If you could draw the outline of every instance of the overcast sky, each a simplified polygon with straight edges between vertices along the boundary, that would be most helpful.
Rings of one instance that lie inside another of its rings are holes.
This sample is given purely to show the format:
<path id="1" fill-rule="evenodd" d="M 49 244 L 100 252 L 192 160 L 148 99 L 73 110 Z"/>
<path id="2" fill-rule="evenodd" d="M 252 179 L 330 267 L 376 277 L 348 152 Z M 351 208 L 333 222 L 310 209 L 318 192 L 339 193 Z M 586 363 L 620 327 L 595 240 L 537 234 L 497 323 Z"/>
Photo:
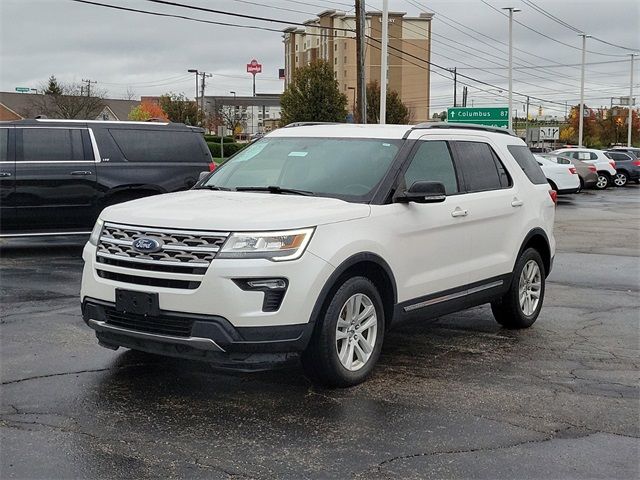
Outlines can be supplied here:
<path id="1" fill-rule="evenodd" d="M 128 88 L 138 95 L 157 95 L 170 91 L 194 97 L 194 77 L 185 70 L 195 68 L 214 73 L 207 86 L 207 94 L 251 94 L 251 76 L 244 71 L 246 63 L 256 57 L 263 65 L 263 73 L 257 77 L 257 92 L 282 92 L 283 84 L 277 77 L 278 68 L 285 66 L 281 33 L 223 26 L 114 10 L 67 0 L 0 0 L 0 91 L 14 91 L 15 87 L 40 87 L 52 73 L 63 81 L 95 80 L 113 98 L 124 98 Z M 543 113 L 564 114 L 564 107 L 552 102 L 576 104 L 579 98 L 581 40 L 576 32 L 551 20 L 535 10 L 531 4 L 542 8 L 574 27 L 607 42 L 640 50 L 640 0 L 485 0 L 428 0 L 390 0 L 390 9 L 416 15 L 421 11 L 434 11 L 432 61 L 443 67 L 457 67 L 461 74 L 498 86 L 502 91 L 459 76 L 469 87 L 469 105 L 506 104 L 507 61 L 508 20 L 498 10 L 509 5 L 522 9 L 514 15 L 518 21 L 557 41 L 551 40 L 518 24 L 514 25 L 514 61 L 520 69 L 514 71 L 514 92 L 543 98 L 532 101 L 533 109 L 543 104 Z M 610 62 L 587 66 L 586 100 L 592 106 L 609 105 L 610 97 L 629 95 L 629 52 L 588 38 L 587 63 Z M 307 20 L 324 9 L 352 10 L 352 0 L 175 0 L 181 3 L 296 22 Z M 146 0 L 93 0 L 98 2 L 221 22 L 263 26 L 280 30 L 285 24 L 261 22 L 151 3 Z M 432 112 L 451 106 L 453 88 L 449 73 L 432 66 Z M 368 0 L 367 9 L 381 9 L 381 0 Z M 636 68 L 634 84 L 640 85 L 640 69 Z M 570 66 L 559 68 L 556 63 Z M 525 98 L 515 95 L 518 102 Z"/>

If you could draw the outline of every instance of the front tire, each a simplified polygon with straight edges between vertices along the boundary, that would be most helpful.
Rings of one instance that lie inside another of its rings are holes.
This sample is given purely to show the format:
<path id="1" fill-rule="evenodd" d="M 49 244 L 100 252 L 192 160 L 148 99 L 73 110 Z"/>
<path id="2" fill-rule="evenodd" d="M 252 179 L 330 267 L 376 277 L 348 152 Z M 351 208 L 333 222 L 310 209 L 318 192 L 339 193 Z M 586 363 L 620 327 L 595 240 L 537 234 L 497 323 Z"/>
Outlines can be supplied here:
<path id="1" fill-rule="evenodd" d="M 628 175 L 624 172 L 617 172 L 614 178 L 613 182 L 616 187 L 625 187 L 628 182 Z"/>
<path id="2" fill-rule="evenodd" d="M 340 286 L 331 299 L 316 328 L 307 350 L 302 354 L 302 362 L 306 373 L 315 382 L 331 387 L 347 387 L 356 385 L 364 381 L 372 372 L 379 357 L 384 337 L 385 323 L 383 304 L 379 293 L 373 283 L 365 277 L 357 276 L 348 279 Z"/>
<path id="3" fill-rule="evenodd" d="M 532 248 L 527 248 L 519 258 L 514 269 L 511 285 L 507 293 L 499 300 L 491 304 L 492 311 L 496 321 L 506 328 L 515 329 L 528 328 L 535 322 L 540 312 L 543 302 L 545 290 L 545 270 L 542 258 L 538 251 Z"/>
<path id="4" fill-rule="evenodd" d="M 598 172 L 598 176 L 597 181 L 595 187 L 599 190 L 604 190 L 610 186 L 611 182 L 611 178 L 609 174 L 604 172 Z"/>

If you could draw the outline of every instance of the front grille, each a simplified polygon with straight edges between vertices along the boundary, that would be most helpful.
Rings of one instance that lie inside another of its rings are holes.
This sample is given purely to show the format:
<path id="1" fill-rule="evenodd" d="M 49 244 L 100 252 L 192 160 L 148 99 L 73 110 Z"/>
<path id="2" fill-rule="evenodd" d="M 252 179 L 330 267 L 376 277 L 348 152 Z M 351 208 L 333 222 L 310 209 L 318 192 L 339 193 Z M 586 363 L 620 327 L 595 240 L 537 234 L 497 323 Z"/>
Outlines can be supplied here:
<path id="1" fill-rule="evenodd" d="M 105 222 L 100 237 L 96 254 L 96 269 L 100 277 L 127 283 L 185 289 L 196 289 L 200 284 L 200 276 L 204 274 L 229 234 L 229 232 L 212 232 L 123 225 Z M 153 238 L 161 245 L 159 251 L 151 253 L 139 251 L 132 246 L 135 240 L 142 237 Z M 157 272 L 194 275 L 194 280 L 151 277 L 152 272 Z M 139 271 L 129 273 L 115 272 L 106 266 L 119 267 Z"/>
<path id="2" fill-rule="evenodd" d="M 103 278 L 124 283 L 170 288 L 185 289 L 195 289 L 199 287 L 201 282 L 199 281 L 194 281 L 173 279 L 149 277 L 125 274 L 104 270 L 97 269 L 98 275 Z"/>
<path id="3" fill-rule="evenodd" d="M 160 267 L 157 271 L 172 271 L 171 269 L 163 270 L 160 268 L 181 265 L 195 267 L 208 267 L 211 262 L 228 236 L 229 232 L 203 232 L 184 230 L 175 230 L 145 227 L 128 226 L 109 223 L 104 223 L 98 246 L 97 256 L 130 262 L 129 268 L 138 268 L 142 264 L 150 264 Z M 153 253 L 138 252 L 132 245 L 135 240 L 142 237 L 150 237 L 159 241 L 162 246 L 160 251 Z"/>
<path id="4" fill-rule="evenodd" d="M 162 315 L 156 317 L 120 312 L 111 307 L 105 308 L 106 322 L 111 325 L 123 328 L 149 333 L 185 337 L 190 337 L 192 327 L 194 320 L 187 318 L 177 317 Z"/>

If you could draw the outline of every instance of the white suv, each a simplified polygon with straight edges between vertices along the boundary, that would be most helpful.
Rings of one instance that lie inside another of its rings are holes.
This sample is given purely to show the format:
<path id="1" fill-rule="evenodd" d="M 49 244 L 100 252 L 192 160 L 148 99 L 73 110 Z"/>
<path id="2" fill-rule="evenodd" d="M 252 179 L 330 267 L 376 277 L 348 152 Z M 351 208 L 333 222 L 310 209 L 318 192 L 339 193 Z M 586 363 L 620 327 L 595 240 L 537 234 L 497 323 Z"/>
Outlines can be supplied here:
<path id="1" fill-rule="evenodd" d="M 371 372 L 379 356 L 385 333 L 395 324 L 407 318 L 427 319 L 489 302 L 497 322 L 508 328 L 530 327 L 539 315 L 555 250 L 553 232 L 555 194 L 525 143 L 504 129 L 432 123 L 414 126 L 333 124 L 298 124 L 274 131 L 244 149 L 190 190 L 136 200 L 104 209 L 82 254 L 85 261 L 81 293 L 83 316 L 105 348 L 120 347 L 209 361 L 223 367 L 260 369 L 301 356 L 306 372 L 316 380 L 332 386 L 349 386 L 363 381 Z"/>

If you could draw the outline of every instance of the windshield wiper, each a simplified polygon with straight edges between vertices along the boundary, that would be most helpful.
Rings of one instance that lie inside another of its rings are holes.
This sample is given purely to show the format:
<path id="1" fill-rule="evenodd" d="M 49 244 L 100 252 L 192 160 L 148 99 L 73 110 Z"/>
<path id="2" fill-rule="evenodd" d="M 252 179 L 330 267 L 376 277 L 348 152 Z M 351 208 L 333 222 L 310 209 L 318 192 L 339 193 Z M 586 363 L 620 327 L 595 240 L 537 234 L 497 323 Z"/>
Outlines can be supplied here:
<path id="1" fill-rule="evenodd" d="M 236 191 L 246 191 L 267 192 L 275 194 L 294 194 L 298 195 L 311 196 L 315 194 L 310 191 L 296 189 L 284 188 L 277 186 L 240 186 L 236 187 Z"/>
<path id="2" fill-rule="evenodd" d="M 230 188 L 217 186 L 215 185 L 202 185 L 194 189 L 204 189 L 220 191 L 232 191 L 232 189 Z"/>

